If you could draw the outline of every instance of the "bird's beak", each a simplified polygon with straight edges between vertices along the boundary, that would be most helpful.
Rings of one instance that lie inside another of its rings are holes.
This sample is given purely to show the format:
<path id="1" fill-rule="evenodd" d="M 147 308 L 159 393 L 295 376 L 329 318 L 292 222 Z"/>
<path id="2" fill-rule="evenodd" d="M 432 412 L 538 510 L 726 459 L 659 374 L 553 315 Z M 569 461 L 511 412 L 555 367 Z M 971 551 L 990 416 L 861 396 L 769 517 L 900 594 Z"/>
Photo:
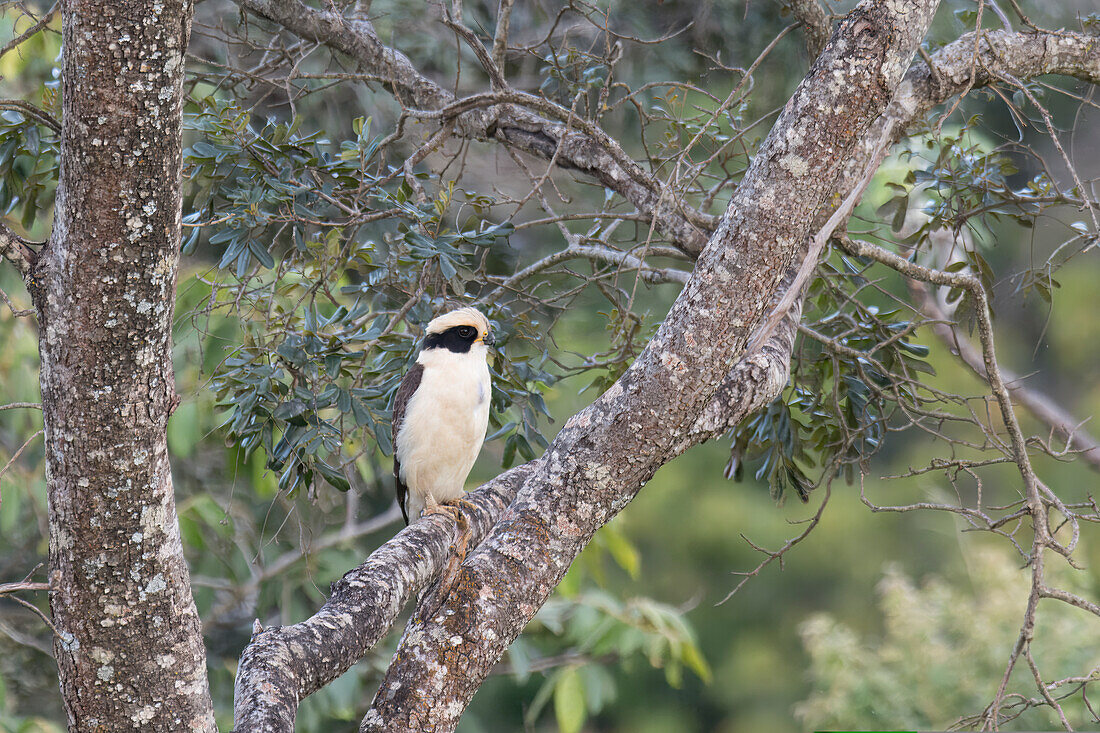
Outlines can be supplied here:
<path id="1" fill-rule="evenodd" d="M 493 346 L 495 343 L 495 339 L 492 333 L 488 332 L 481 339 L 483 343 L 487 346 Z"/>

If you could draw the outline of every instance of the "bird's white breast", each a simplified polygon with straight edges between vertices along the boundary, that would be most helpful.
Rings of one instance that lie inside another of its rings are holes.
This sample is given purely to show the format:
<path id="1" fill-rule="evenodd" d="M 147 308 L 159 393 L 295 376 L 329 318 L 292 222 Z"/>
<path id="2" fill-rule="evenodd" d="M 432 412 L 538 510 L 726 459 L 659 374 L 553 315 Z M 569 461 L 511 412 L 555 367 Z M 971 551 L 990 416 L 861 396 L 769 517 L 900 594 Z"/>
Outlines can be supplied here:
<path id="1" fill-rule="evenodd" d="M 399 435 L 396 439 L 396 449 L 403 480 L 409 489 L 408 508 L 409 518 L 418 517 L 429 492 L 437 502 L 461 497 L 467 477 L 481 448 L 487 428 L 490 400 L 490 377 L 486 361 L 487 347 L 476 343 L 469 352 L 462 354 L 439 348 L 423 351 L 417 360 L 424 368 L 420 383 L 409 401 Z"/>

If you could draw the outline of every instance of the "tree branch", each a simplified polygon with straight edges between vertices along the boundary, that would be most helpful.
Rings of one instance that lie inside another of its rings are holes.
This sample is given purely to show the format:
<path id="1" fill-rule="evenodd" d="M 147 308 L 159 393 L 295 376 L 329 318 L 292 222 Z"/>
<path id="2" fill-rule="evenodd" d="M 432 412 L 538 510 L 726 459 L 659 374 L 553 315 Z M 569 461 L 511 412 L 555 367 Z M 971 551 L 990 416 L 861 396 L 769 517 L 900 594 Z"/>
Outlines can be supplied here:
<path id="1" fill-rule="evenodd" d="M 1074 449 L 1095 469 L 1100 469 L 1100 443 L 1082 425 L 1082 421 L 1076 419 L 1067 411 L 1045 395 L 1026 386 L 1018 375 L 1002 367 L 1002 373 L 1011 396 L 1037 419 L 1051 428 L 1054 432 L 1067 441 L 1066 451 Z M 916 282 L 911 289 L 919 299 L 921 310 L 932 320 L 931 327 L 936 336 L 950 349 L 954 350 L 961 360 L 984 381 L 988 379 L 984 362 L 979 350 L 953 326 L 948 323 L 947 317 L 926 287 Z"/>
<path id="2" fill-rule="evenodd" d="M 387 634 L 404 605 L 440 572 L 450 557 L 455 524 L 439 515 L 432 515 L 407 527 L 373 553 L 366 561 L 333 584 L 330 598 L 313 617 L 291 626 L 266 628 L 256 632 L 240 658 L 235 686 L 234 717 L 236 730 L 257 733 L 272 731 L 293 731 L 298 702 L 345 672 Z M 479 509 L 467 513 L 474 546 L 479 543 L 513 498 L 524 478 L 532 473 L 538 462 L 512 469 L 464 497 Z"/>
<path id="3" fill-rule="evenodd" d="M 617 192 L 648 216 L 653 225 L 686 252 L 698 254 L 717 218 L 690 208 L 669 190 L 635 166 L 624 166 L 606 146 L 607 136 L 600 140 L 572 129 L 569 125 L 534 114 L 518 104 L 550 105 L 547 100 L 523 94 L 510 100 L 517 104 L 493 104 L 484 109 L 471 109 L 455 115 L 456 133 L 470 139 L 493 139 L 545 160 L 555 159 L 559 167 L 591 175 L 606 187 Z M 234 0 L 238 6 L 257 16 L 274 22 L 303 38 L 321 43 L 351 57 L 365 70 L 386 79 L 396 98 L 404 106 L 422 110 L 443 110 L 456 102 L 454 95 L 421 73 L 405 55 L 382 44 L 369 21 L 344 17 L 334 12 L 311 8 L 296 0 Z"/>
<path id="4" fill-rule="evenodd" d="M 503 72 L 504 68 L 505 56 L 507 49 L 511 14 L 514 0 L 499 0 L 497 19 L 497 23 L 492 52 L 492 58 L 495 66 Z"/>
<path id="5" fill-rule="evenodd" d="M 683 432 L 689 431 L 765 314 L 768 300 L 805 240 L 816 211 L 831 192 L 841 163 L 872 120 L 884 110 L 935 10 L 937 2 L 882 3 L 865 0 L 843 21 L 827 47 L 786 107 L 748 170 L 688 282 L 652 341 L 619 381 L 589 407 L 569 419 L 490 536 L 461 566 L 454 592 L 431 618 L 412 622 L 360 730 L 399 731 L 451 730 L 485 676 L 547 597 L 596 530 L 624 507 L 657 470 L 684 445 Z"/>
<path id="6" fill-rule="evenodd" d="M 456 114 L 456 133 L 469 139 L 494 139 L 547 161 L 553 159 L 559 167 L 591 175 L 603 186 L 620 194 L 646 215 L 653 226 L 685 252 L 696 256 L 717 224 L 717 218 L 692 208 L 670 189 L 635 166 L 623 163 L 625 158 L 606 146 L 606 139 L 570 129 L 569 125 L 543 117 L 519 106 L 534 104 L 539 112 L 549 101 L 525 95 L 508 100 L 514 104 L 489 103 Z M 925 113 L 951 96 L 994 81 L 987 69 L 1000 68 L 1022 79 L 1053 72 L 1093 81 L 1100 77 L 1093 40 L 1088 35 L 1064 32 L 1014 33 L 995 31 L 982 33 L 979 64 L 971 62 L 975 45 L 972 33 L 948 45 L 932 56 L 936 72 L 923 63 L 913 66 L 900 88 L 897 109 L 884 116 L 894 124 L 894 142 Z M 307 6 L 297 0 L 234 0 L 243 10 L 276 23 L 303 38 L 320 43 L 354 58 L 361 68 L 385 80 L 402 106 L 428 111 L 444 110 L 459 101 L 447 90 L 421 73 L 405 55 L 382 44 L 370 22 Z M 816 49 L 828 36 L 828 22 L 817 0 L 798 0 L 787 4 L 807 28 L 807 43 Z M 857 176 L 871 151 L 867 149 L 854 156 L 844 175 Z M 494 44 L 494 58 L 502 53 Z M 873 133 L 868 136 L 876 141 L 880 135 Z M 840 190 L 851 190 L 851 181 Z"/>
<path id="7" fill-rule="evenodd" d="M 723 381 L 690 430 L 680 451 L 686 450 L 690 446 L 719 436 L 771 401 L 782 392 L 790 377 L 790 362 L 803 302 L 800 296 L 791 305 L 763 344 L 739 360 Z M 776 293 L 775 302 L 792 286 L 796 270 L 791 269 Z"/>
<path id="8" fill-rule="evenodd" d="M 905 75 L 890 106 L 869 132 L 845 166 L 838 181 L 838 190 L 847 190 L 862 172 L 877 140 L 890 127 L 890 142 L 897 142 L 935 107 L 953 96 L 997 81 L 996 72 L 1003 72 L 1024 80 L 1047 74 L 1065 75 L 1095 84 L 1100 82 L 1100 46 L 1095 36 L 1063 31 L 1042 31 L 1022 33 L 1003 31 L 982 31 L 982 37 L 976 45 L 973 33 L 966 34 L 930 56 L 931 64 L 924 61 L 914 64 Z"/>
<path id="9" fill-rule="evenodd" d="M 821 4 L 816 0 L 780 0 L 783 7 L 790 10 L 799 21 L 806 37 L 806 46 L 811 58 L 816 58 L 825 47 L 829 39 L 830 29 L 829 18 Z"/>
<path id="10" fill-rule="evenodd" d="M 37 259 L 37 253 L 29 246 L 33 243 L 17 235 L 0 220 L 0 256 L 12 263 L 25 279 L 29 276 Z"/>
<path id="11" fill-rule="evenodd" d="M 20 113 L 51 129 L 55 133 L 61 133 L 61 125 L 54 117 L 47 112 L 32 104 L 23 100 L 13 99 L 0 100 L 0 109 L 12 110 Z"/>
<path id="12" fill-rule="evenodd" d="M 790 355 L 801 304 L 797 301 L 759 352 L 737 361 L 723 379 L 720 364 L 729 362 L 769 308 L 750 299 L 789 284 L 800 240 L 785 222 L 813 221 L 813 208 L 831 191 L 850 192 L 887 124 L 893 141 L 937 104 L 956 94 L 994 79 L 969 57 L 976 45 L 965 37 L 910 68 L 884 116 L 862 135 L 852 119 L 869 120 L 893 87 L 886 82 L 844 85 L 844 97 L 817 110 L 836 110 L 845 102 L 844 131 L 827 128 L 828 153 L 800 149 L 781 139 L 806 111 L 793 102 L 761 150 L 683 294 L 655 340 L 622 380 L 592 406 L 570 419 L 543 459 L 507 474 L 508 485 L 498 490 L 514 493 L 524 483 L 518 499 L 489 538 L 463 565 L 455 592 L 432 618 L 412 624 L 363 729 L 412 730 L 452 726 L 482 677 L 546 597 L 572 559 L 600 525 L 623 507 L 660 464 L 697 442 L 716 435 L 774 397 L 788 380 Z M 292 730 L 296 702 L 346 669 L 382 637 L 404 602 L 443 566 L 451 530 L 438 519 L 408 528 L 335 586 L 332 598 L 318 614 L 302 624 L 259 632 L 242 659 L 237 687 L 237 721 L 241 730 Z M 660 193 L 628 175 L 616 157 L 586 135 L 497 100 L 455 111 L 456 134 L 479 139 L 490 137 L 563 166 L 587 172 L 652 216 Z M 424 110 L 443 110 L 459 101 L 415 69 L 405 56 L 380 44 L 370 25 L 306 7 L 296 0 L 236 0 L 242 8 L 354 57 L 363 67 L 386 79 L 401 103 Z M 1071 33 L 1008 33 L 988 32 L 978 46 L 984 64 L 1002 64 L 1019 78 L 1058 72 L 1095 82 L 1100 73 L 1090 37 Z M 700 213 L 695 224 L 681 214 L 670 217 L 670 235 L 687 252 L 711 228 Z M 511 496 L 497 493 L 500 478 L 470 497 L 490 491 L 495 503 L 475 520 L 477 539 Z M 903 44 L 913 43 L 932 2 L 920 4 L 921 21 L 895 21 Z M 856 13 L 842 24 L 835 43 L 860 45 L 851 33 L 863 17 Z M 827 55 L 810 74 L 820 81 L 838 55 Z M 885 77 L 900 73 L 903 56 L 890 54 Z M 762 275 L 787 270 L 784 282 L 764 281 Z M 762 200 L 783 211 L 772 217 L 756 203 Z M 829 171 L 843 164 L 842 176 L 832 182 Z M 361 602 L 375 593 L 374 609 Z M 415 719 L 397 720 L 401 708 Z M 806 163 L 809 175 L 794 175 Z"/>
<path id="13" fill-rule="evenodd" d="M 0 59 L 8 53 L 36 34 L 44 28 L 52 21 L 60 3 L 60 0 L 55 0 L 52 6 L 26 30 L 14 38 L 2 48 L 0 48 Z M 28 13 L 28 17 L 34 17 Z M 55 131 L 60 131 L 59 127 Z"/>
<path id="14" fill-rule="evenodd" d="M 25 580 L 20 582 L 0 583 L 0 595 L 19 592 L 30 591 L 47 591 L 51 589 L 48 583 L 27 581 Z"/>
<path id="15" fill-rule="evenodd" d="M 775 398 L 785 386 L 790 376 L 790 359 L 801 315 L 804 292 L 826 243 L 851 215 L 889 149 L 889 130 L 882 133 L 861 177 L 850 190 L 843 192 L 843 200 L 821 227 L 800 256 L 801 264 L 790 269 L 773 296 L 774 304 L 768 317 L 746 348 L 745 354 L 726 378 L 691 431 L 692 437 L 704 440 L 733 427 L 750 414 Z"/>
<path id="16" fill-rule="evenodd" d="M 1031 588 L 1021 627 L 1014 648 L 1010 654 L 1000 686 L 993 700 L 983 713 L 983 722 L 996 726 L 1010 677 L 1022 654 L 1036 676 L 1036 683 L 1047 702 L 1060 711 L 1037 673 L 1031 653 L 1039 601 L 1044 597 L 1062 600 L 1092 611 L 1095 607 L 1082 606 L 1073 599 L 1088 603 L 1064 591 L 1047 588 L 1045 576 L 1045 550 L 1053 549 L 1068 558 L 1078 535 L 1077 519 L 1058 497 L 1038 479 L 1030 460 L 1026 440 L 1016 416 L 1004 375 L 998 366 L 987 292 L 978 278 L 963 272 L 953 273 L 924 267 L 871 243 L 842 238 L 843 245 L 850 253 L 885 264 L 908 277 L 939 285 L 946 285 L 966 290 L 972 299 L 977 323 L 986 380 L 998 405 L 1009 443 L 1004 449 L 1018 469 L 1022 480 L 1033 531 L 1031 551 L 1026 558 L 1031 570 Z M 1054 537 L 1047 514 L 1047 504 L 1054 507 L 1072 526 L 1073 538 L 1067 547 L 1062 547 Z"/>

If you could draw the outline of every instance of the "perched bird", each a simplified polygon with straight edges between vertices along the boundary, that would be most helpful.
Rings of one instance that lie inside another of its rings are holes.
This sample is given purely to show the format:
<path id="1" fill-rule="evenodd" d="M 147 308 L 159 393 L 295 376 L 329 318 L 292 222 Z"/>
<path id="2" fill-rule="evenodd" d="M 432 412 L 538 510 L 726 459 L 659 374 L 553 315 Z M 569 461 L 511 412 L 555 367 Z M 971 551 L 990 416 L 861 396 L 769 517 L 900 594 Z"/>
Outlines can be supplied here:
<path id="1" fill-rule="evenodd" d="M 396 393 L 392 413 L 395 489 L 406 524 L 419 518 L 424 510 L 444 513 L 453 517 L 465 534 L 465 521 L 457 505 L 462 503 L 465 481 L 480 451 L 487 428 L 491 391 L 487 354 L 494 341 L 487 318 L 476 309 L 467 307 L 452 311 L 429 322 L 416 363 L 405 375 Z"/>

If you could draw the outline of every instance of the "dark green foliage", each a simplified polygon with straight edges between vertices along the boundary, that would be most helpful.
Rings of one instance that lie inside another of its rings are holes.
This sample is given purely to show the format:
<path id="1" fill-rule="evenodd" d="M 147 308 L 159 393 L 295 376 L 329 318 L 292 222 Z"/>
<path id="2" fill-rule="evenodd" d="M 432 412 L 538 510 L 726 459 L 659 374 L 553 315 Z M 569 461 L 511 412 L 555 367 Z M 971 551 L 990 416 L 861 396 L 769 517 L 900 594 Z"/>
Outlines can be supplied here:
<path id="1" fill-rule="evenodd" d="M 261 449 L 283 490 L 292 495 L 318 478 L 346 491 L 355 458 L 376 445 L 386 454 L 392 451 L 388 406 L 401 376 L 414 359 L 420 330 L 432 317 L 453 304 L 475 302 L 487 294 L 486 282 L 477 274 L 490 246 L 506 242 L 513 225 L 488 220 L 491 200 L 456 190 L 455 185 L 421 175 L 416 186 L 436 185 L 435 198 L 418 197 L 400 171 L 387 169 L 378 156 L 381 138 L 370 135 L 369 121 L 355 120 L 354 137 L 334 145 L 315 133 L 301 134 L 298 123 L 268 122 L 254 129 L 248 112 L 230 103 L 205 98 L 188 121 L 199 137 L 184 153 L 190 189 L 185 222 L 194 228 L 184 249 L 219 261 L 207 314 L 220 309 L 240 320 L 243 343 L 230 349 L 211 380 L 220 404 L 230 410 L 225 434 L 248 454 Z M 516 454 L 528 461 L 545 442 L 537 422 L 549 415 L 539 390 L 554 380 L 542 367 L 545 351 L 535 343 L 537 321 L 511 313 L 503 300 L 480 303 L 494 323 L 498 338 L 493 400 L 494 437 L 505 438 L 503 462 L 510 466 Z M 458 221 L 450 210 L 461 197 L 473 203 L 456 206 L 464 218 Z"/>
<path id="2" fill-rule="evenodd" d="M 219 3 L 201 3 L 189 61 L 184 252 L 175 353 L 181 404 L 168 425 L 183 537 L 206 632 L 222 725 L 228 729 L 234 666 L 256 617 L 266 624 L 300 621 L 323 603 L 327 586 L 391 535 L 397 523 L 345 538 L 343 530 L 368 524 L 389 505 L 389 401 L 429 318 L 448 307 L 475 303 L 490 315 L 498 332 L 490 445 L 470 482 L 542 452 L 547 415 L 568 416 L 613 383 L 646 346 L 679 286 L 643 283 L 636 271 L 609 261 L 572 259 L 505 287 L 506 278 L 573 241 L 643 257 L 652 267 L 692 268 L 636 217 L 633 206 L 580 171 L 555 169 L 542 184 L 546 202 L 527 195 L 546 161 L 521 171 L 498 143 L 452 137 L 406 171 L 402 164 L 440 127 L 408 118 L 397 135 L 397 104 L 385 84 L 351 78 L 348 58 L 321 48 L 284 45 L 291 37 Z M 729 571 L 756 566 L 755 548 L 781 548 L 807 512 L 796 503 L 776 509 L 764 492 L 716 481 L 721 450 L 704 445 L 662 470 L 621 519 L 599 532 L 507 659 L 514 674 L 490 680 L 461 724 L 466 731 L 558 726 L 563 730 L 792 730 L 791 703 L 811 691 L 792 630 L 809 609 L 825 608 L 848 624 L 874 626 L 865 609 L 883 557 L 900 558 L 917 577 L 950 556 L 950 519 L 897 522 L 865 511 L 855 491 L 835 490 L 821 525 L 779 573 L 763 572 L 735 602 L 712 606 L 728 589 Z M 754 60 L 792 18 L 763 2 L 665 3 L 630 5 L 513 6 L 513 43 L 540 42 L 503 56 L 509 83 L 557 102 L 607 131 L 640 166 L 707 213 L 720 214 L 773 118 L 807 68 L 802 33 L 793 27 L 755 67 Z M 781 500 L 792 491 L 801 498 L 838 471 L 866 480 L 869 497 L 899 503 L 973 488 L 956 472 L 923 473 L 920 482 L 880 483 L 874 477 L 977 454 L 998 428 L 982 385 L 955 364 L 911 306 L 910 285 L 890 269 L 832 251 L 809 290 L 788 389 L 733 432 L 729 472 Z M 1010 318 L 1030 306 L 1071 308 L 1094 291 L 1086 257 L 1059 273 L 1095 236 L 1057 157 L 1034 152 L 1046 124 L 1022 89 L 1000 83 L 995 91 L 974 89 L 941 128 L 937 118 L 882 168 L 847 232 L 925 265 L 978 277 Z M 45 239 L 57 171 L 56 134 L 10 110 L 0 115 L 0 209 Z M 438 24 L 438 6 L 374 0 L 373 26 L 430 77 L 463 94 L 486 86 L 472 52 Z M 0 521 L 7 581 L 21 578 L 46 554 L 41 442 L 33 440 L 4 476 Z M 300 730 L 353 730 L 394 647 L 392 638 L 337 682 L 306 699 L 299 712 Z M 1087 307 L 1051 322 L 1063 345 L 1046 358 L 1079 363 L 1077 373 L 1043 385 L 1083 417 L 1095 412 L 1095 394 L 1075 388 L 1095 383 Z M 1006 602 L 1003 622 L 983 625 L 990 662 L 959 684 L 956 642 L 946 645 L 941 689 L 983 688 L 934 720 L 985 706 L 1019 612 Z M 871 699 L 839 696 L 835 721 L 880 721 L 890 700 L 908 704 L 914 687 L 885 666 L 866 674 L 842 643 L 829 679 L 886 680 Z M 34 401 L 35 334 L 31 319 L 12 319 L 0 303 L 2 401 Z M 29 670 L 54 667 L 30 646 L 18 657 L 5 641 L 0 722 L 13 725 L 57 688 Z M 60 115 L 56 89 L 47 85 L 61 36 L 43 33 L 37 52 L 20 46 L 20 71 L 2 79 L 10 93 Z M 41 427 L 38 412 L 0 411 L 0 467 Z M 999 331 L 1007 365 L 1030 370 L 1026 355 L 1042 342 L 1039 325 Z M 1026 86 L 1068 128 L 1072 115 L 1052 76 Z M 465 19 L 490 48 L 498 5 L 466 6 Z M 952 319 L 973 322 L 969 295 L 932 289 Z M 986 485 L 992 501 L 1013 501 L 1017 484 L 1003 465 Z M 950 33 L 930 35 L 928 51 L 968 30 L 977 16 L 943 14 Z M 1092 486 L 1074 465 L 1057 463 L 1061 485 Z M 901 659 L 936 653 L 918 633 Z M 244 44 L 226 50 L 214 33 L 240 33 Z M 9 267 L 4 291 L 25 296 Z M 1058 4 L 1024 4 L 1034 19 Z M 986 5 L 983 25 L 994 30 L 1002 22 Z M 47 633 L 29 613 L 19 628 Z M 529 222 L 562 216 L 561 228 Z M 898 628 L 919 628 L 901 613 Z M 678 607 L 635 596 L 647 592 Z M 1075 662 L 1065 675 L 1092 668 Z"/>
<path id="3" fill-rule="evenodd" d="M 0 116 L 0 214 L 18 221 L 25 230 L 30 230 L 35 224 L 42 210 L 51 208 L 58 172 L 58 154 L 59 138 L 49 129 L 15 111 L 1 111 Z"/>

